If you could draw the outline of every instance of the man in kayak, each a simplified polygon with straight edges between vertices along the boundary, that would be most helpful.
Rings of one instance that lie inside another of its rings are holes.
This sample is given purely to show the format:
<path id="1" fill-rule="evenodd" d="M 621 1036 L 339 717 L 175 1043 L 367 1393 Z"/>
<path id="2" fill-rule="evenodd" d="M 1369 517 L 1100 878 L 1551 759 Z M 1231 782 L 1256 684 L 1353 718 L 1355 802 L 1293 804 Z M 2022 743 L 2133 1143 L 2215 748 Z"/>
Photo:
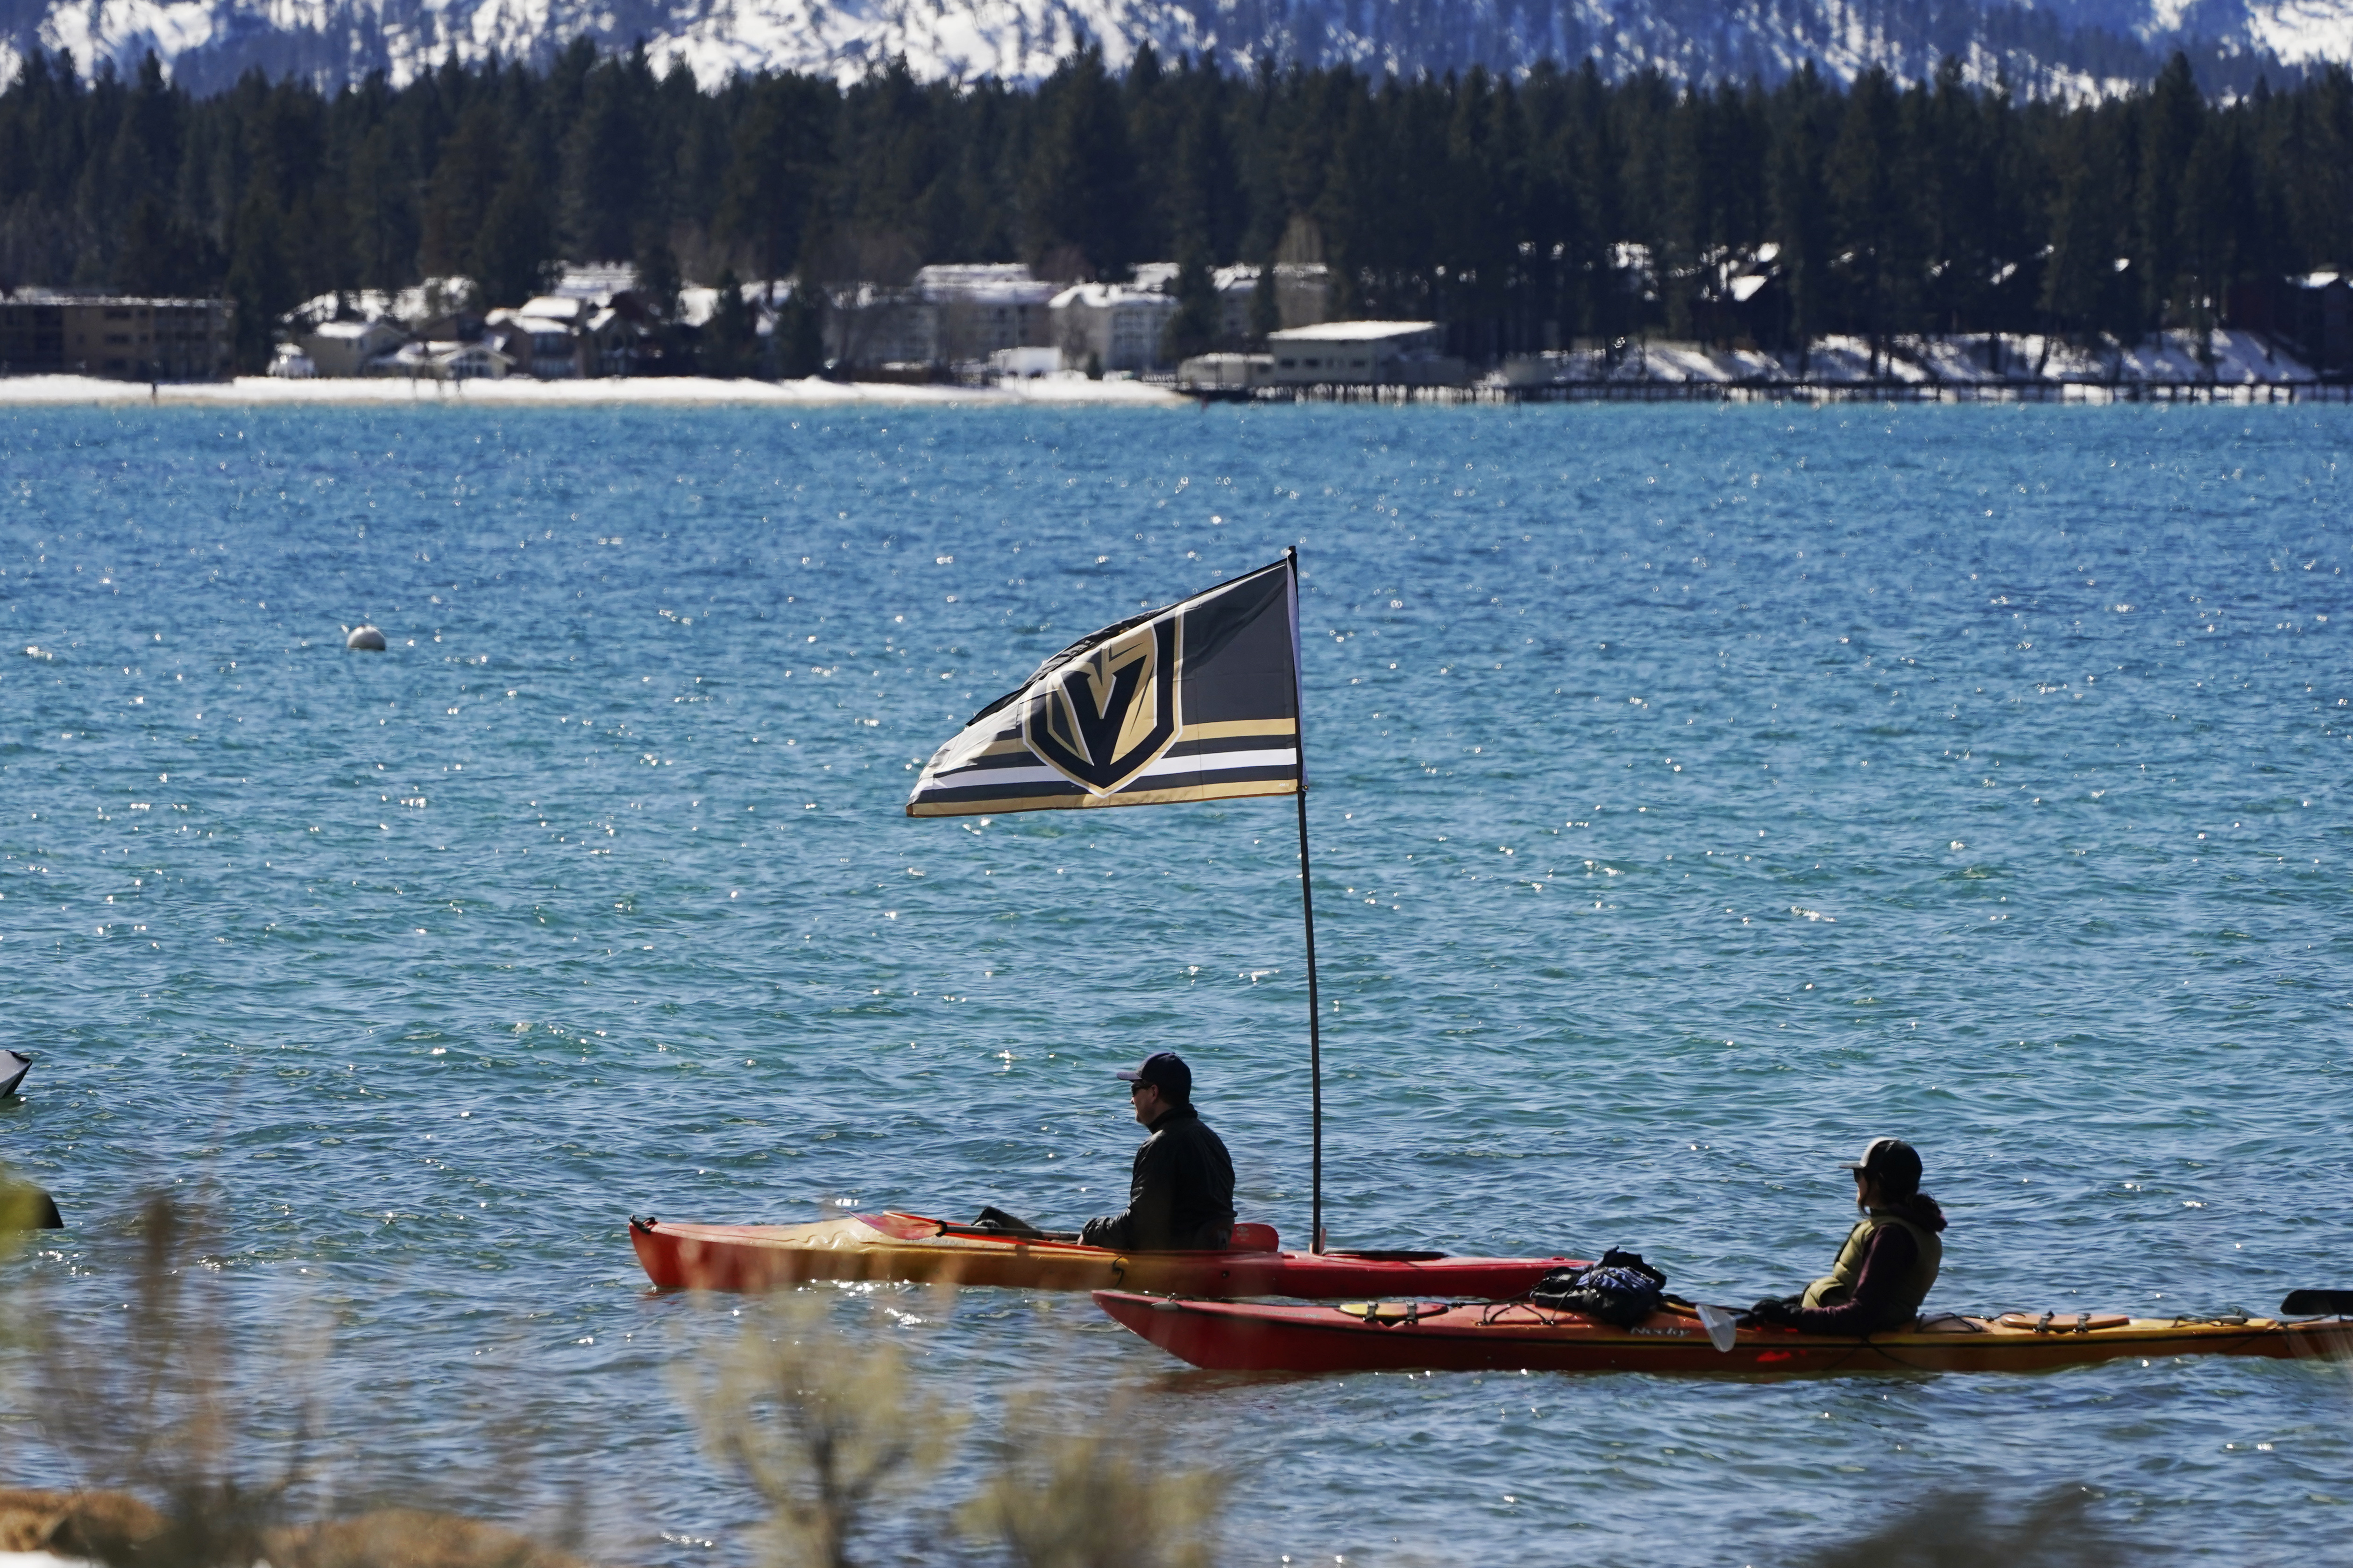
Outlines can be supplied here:
<path id="1" fill-rule="evenodd" d="M 1879 1138 L 1869 1145 L 1860 1160 L 1847 1163 L 1856 1180 L 1856 1204 L 1865 1216 L 1852 1228 L 1830 1274 L 1811 1283 L 1799 1298 L 1766 1298 L 1751 1308 L 1750 1319 L 1816 1334 L 1861 1336 L 1910 1323 L 1938 1274 L 1946 1220 L 1934 1198 L 1919 1191 L 1923 1164 L 1915 1148 L 1899 1139 Z"/>
<path id="2" fill-rule="evenodd" d="M 1213 1250 L 1227 1247 L 1234 1222 L 1232 1163 L 1225 1145 L 1191 1106 L 1191 1072 L 1176 1053 L 1161 1052 L 1149 1056 L 1138 1068 L 1115 1075 L 1129 1083 L 1134 1121 L 1151 1130 L 1134 1159 L 1129 1205 L 1124 1213 L 1087 1220 L 1080 1237 L 1085 1244 L 1124 1251 Z"/>

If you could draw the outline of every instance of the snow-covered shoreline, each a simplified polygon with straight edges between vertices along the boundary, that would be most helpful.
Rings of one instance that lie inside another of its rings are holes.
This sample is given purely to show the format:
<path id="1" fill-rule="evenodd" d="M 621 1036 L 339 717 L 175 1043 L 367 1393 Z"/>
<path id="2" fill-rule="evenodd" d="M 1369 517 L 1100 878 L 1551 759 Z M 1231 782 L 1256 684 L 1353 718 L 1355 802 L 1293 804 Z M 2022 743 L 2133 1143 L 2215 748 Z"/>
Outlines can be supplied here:
<path id="1" fill-rule="evenodd" d="M 446 382 L 396 378 L 283 379 L 248 376 L 223 383 L 135 383 L 71 375 L 0 377 L 0 406 L 143 404 L 214 406 L 322 405 L 518 408 L 629 405 L 681 407 L 739 405 L 808 406 L 870 405 L 1062 406 L 1078 405 L 1159 408 L 1189 406 L 1192 401 L 1166 386 L 1132 381 L 1091 381 L 1076 375 L 1011 381 L 991 387 L 804 380 L 777 383 L 685 377 L 540 382 L 522 378 Z"/>
<path id="2" fill-rule="evenodd" d="M 1613 357 L 1588 351 L 1516 357 L 1465 386 L 1419 387 L 1395 400 L 1398 388 L 1268 387 L 1260 395 L 1280 399 L 1493 403 L 1632 391 L 1674 396 L 1834 398 L 2017 398 L 2094 403 L 2183 395 L 2263 401 L 2267 388 L 2314 389 L 2315 373 L 2259 334 L 2219 329 L 2206 336 L 2172 329 L 2134 344 L 2096 349 L 2029 334 L 1893 337 L 1876 357 L 1863 338 L 1832 335 L 1814 340 L 1808 358 L 1659 340 L 1630 345 Z M 540 381 L 522 376 L 452 381 L 394 376 L 298 378 L 245 377 L 224 383 L 135 383 L 71 375 L 0 377 L 0 408 L 47 405 L 328 406 L 515 408 L 604 406 L 716 407 L 1096 406 L 1168 409 L 1192 407 L 1196 399 L 1167 383 L 1065 374 L 983 384 L 659 377 Z"/>

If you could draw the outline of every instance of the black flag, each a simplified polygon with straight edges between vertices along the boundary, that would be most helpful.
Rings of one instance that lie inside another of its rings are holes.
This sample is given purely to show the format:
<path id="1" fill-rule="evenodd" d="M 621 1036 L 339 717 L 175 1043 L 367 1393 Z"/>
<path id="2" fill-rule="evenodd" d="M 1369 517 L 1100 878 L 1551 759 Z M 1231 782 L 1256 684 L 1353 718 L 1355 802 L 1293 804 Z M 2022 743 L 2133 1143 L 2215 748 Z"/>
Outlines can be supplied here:
<path id="1" fill-rule="evenodd" d="M 1028 810 L 1134 805 L 1298 793 L 1303 780 L 1299 729 L 1299 639 L 1295 581 L 1287 561 L 1097 632 L 1047 660 L 1023 687 L 986 708 L 930 759 L 905 807 L 911 816 L 999 814 Z"/>

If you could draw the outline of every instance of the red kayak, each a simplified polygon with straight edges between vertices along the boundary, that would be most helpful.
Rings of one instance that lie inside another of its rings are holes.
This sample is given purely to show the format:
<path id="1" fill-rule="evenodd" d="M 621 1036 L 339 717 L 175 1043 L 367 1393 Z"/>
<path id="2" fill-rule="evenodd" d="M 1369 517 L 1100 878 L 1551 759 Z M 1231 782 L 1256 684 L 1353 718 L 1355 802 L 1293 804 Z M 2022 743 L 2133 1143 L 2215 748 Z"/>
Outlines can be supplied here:
<path id="1" fill-rule="evenodd" d="M 1116 1321 L 1188 1363 L 1218 1370 L 1300 1373 L 1430 1370 L 1813 1374 L 1898 1371 L 2038 1371 L 2114 1359 L 2208 1353 L 2279 1357 L 2353 1354 L 2353 1318 L 2336 1316 L 2300 1321 L 2256 1318 L 2139 1319 L 2118 1313 L 2011 1313 L 1992 1317 L 1933 1314 L 1906 1330 L 1859 1339 L 1808 1335 L 1780 1327 L 1718 1328 L 1730 1348 L 1720 1351 L 1695 1310 L 1669 1306 L 1629 1330 L 1521 1300 L 1484 1303 L 1396 1300 L 1316 1305 L 1186 1300 L 1101 1289 L 1093 1299 Z"/>
<path id="2" fill-rule="evenodd" d="M 630 1219 L 631 1243 L 656 1287 L 755 1291 L 819 1279 L 899 1280 L 1060 1290 L 1096 1290 L 1116 1286 L 1205 1297 L 1284 1296 L 1327 1299 L 1390 1291 L 1506 1297 L 1524 1294 L 1552 1269 L 1579 1266 L 1574 1259 L 1459 1258 L 1431 1251 L 1362 1251 L 1306 1254 L 1281 1250 L 1273 1226 L 1248 1224 L 1235 1226 L 1231 1247 L 1225 1251 L 1123 1253 L 1050 1235 L 1021 1235 L 889 1211 L 793 1226 L 716 1226 Z"/>

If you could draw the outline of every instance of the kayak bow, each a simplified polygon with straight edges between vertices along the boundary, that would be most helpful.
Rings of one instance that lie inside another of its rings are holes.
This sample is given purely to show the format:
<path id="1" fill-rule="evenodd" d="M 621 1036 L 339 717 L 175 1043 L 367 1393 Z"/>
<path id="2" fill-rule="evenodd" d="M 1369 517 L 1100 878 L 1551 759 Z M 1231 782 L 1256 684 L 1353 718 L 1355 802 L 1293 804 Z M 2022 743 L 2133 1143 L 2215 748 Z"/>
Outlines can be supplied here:
<path id="1" fill-rule="evenodd" d="M 1395 1300 L 1298 1305 L 1178 1300 L 1116 1290 L 1097 1290 L 1093 1298 L 1113 1320 L 1193 1365 L 1219 1370 L 1303 1373 L 1429 1370 L 1814 1374 L 1896 1371 L 2040 1371 L 2116 1359 L 2206 1353 L 2279 1357 L 2353 1355 L 2353 1317 L 2284 1321 L 2264 1318 L 2151 1319 L 2085 1312 L 1926 1317 L 1908 1330 L 1857 1339 L 1809 1335 L 1769 1325 L 1738 1329 L 1728 1352 L 1715 1350 L 1695 1309 L 1667 1308 L 1629 1330 L 1521 1300 L 1486 1303 Z"/>
<path id="2" fill-rule="evenodd" d="M 1305 1254 L 1281 1250 L 1272 1226 L 1236 1226 L 1235 1247 L 1225 1251 L 1124 1253 L 1056 1237 L 1003 1234 L 913 1215 L 884 1212 L 790 1226 L 719 1226 L 630 1218 L 630 1240 L 649 1279 L 657 1287 L 756 1291 L 822 1279 L 917 1281 L 1051 1290 L 1099 1290 L 1118 1287 L 1219 1298 L 1272 1295 L 1328 1299 L 1386 1291 L 1492 1296 L 1523 1295 L 1550 1270 L 1577 1265 L 1565 1258 L 1457 1258 L 1436 1252 L 1370 1251 Z"/>

